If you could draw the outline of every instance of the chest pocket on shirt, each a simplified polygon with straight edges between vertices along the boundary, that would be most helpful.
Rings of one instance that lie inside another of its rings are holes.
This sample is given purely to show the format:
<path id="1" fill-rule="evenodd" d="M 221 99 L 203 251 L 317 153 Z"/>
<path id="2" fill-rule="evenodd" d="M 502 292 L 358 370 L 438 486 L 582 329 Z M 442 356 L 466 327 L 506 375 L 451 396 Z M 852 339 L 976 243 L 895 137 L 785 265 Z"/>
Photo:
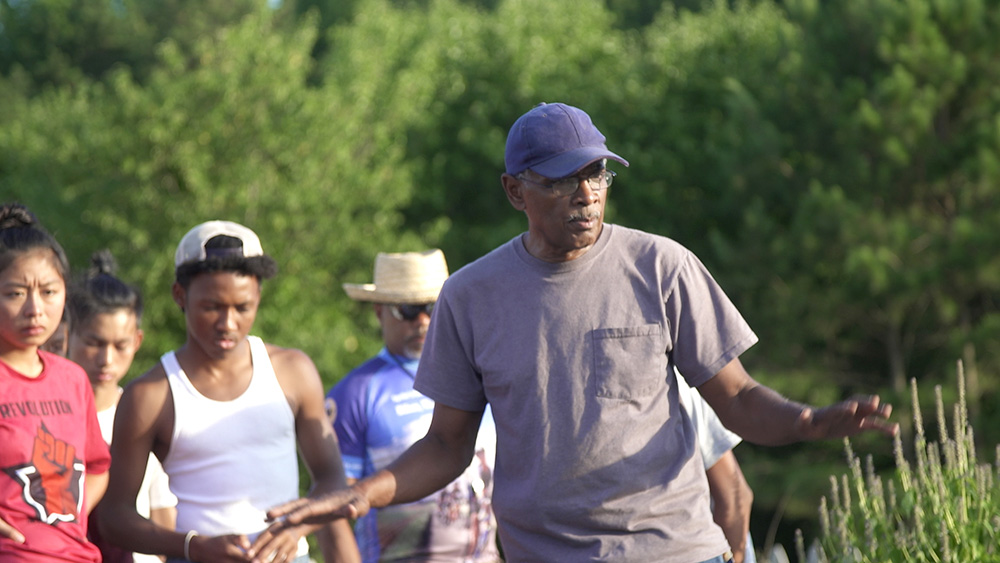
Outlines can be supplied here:
<path id="1" fill-rule="evenodd" d="M 626 400 L 649 396 L 665 383 L 667 358 L 662 338 L 662 328 L 657 323 L 636 327 L 595 329 L 591 334 L 593 339 L 595 390 L 597 397 Z"/>

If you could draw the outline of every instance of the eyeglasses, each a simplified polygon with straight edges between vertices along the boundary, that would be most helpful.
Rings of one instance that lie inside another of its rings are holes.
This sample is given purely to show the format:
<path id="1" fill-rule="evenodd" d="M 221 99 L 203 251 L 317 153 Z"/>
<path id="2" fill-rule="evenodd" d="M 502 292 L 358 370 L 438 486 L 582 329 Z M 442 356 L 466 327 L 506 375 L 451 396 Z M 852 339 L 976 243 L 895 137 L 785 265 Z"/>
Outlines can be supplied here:
<path id="1" fill-rule="evenodd" d="M 592 175 L 588 177 L 582 177 L 578 175 L 557 179 L 549 183 L 538 182 L 525 177 L 523 173 L 517 176 L 517 179 L 546 188 L 551 189 L 552 193 L 557 196 L 566 196 L 575 193 L 578 189 L 581 181 L 586 181 L 591 190 L 598 191 L 605 189 L 611 186 L 616 176 L 614 171 L 606 169 L 600 169 Z"/>
<path id="2" fill-rule="evenodd" d="M 409 304 L 397 304 L 389 306 L 391 314 L 398 320 L 408 322 L 417 319 L 422 312 L 430 316 L 434 307 L 434 303 L 428 303 L 419 305 Z"/>

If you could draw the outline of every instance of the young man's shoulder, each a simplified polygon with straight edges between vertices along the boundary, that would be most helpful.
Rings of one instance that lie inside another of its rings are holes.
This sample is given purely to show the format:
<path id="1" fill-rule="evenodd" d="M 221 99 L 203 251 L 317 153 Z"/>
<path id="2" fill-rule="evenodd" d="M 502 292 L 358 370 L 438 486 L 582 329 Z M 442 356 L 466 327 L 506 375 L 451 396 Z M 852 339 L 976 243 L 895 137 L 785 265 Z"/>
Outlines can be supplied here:
<path id="1" fill-rule="evenodd" d="M 269 343 L 265 343 L 265 347 L 272 364 L 276 370 L 280 367 L 286 369 L 310 369 L 315 370 L 315 366 L 310 356 L 300 349 L 284 347 Z"/>
<path id="2" fill-rule="evenodd" d="M 290 400 L 297 404 L 301 404 L 314 394 L 319 398 L 323 398 L 323 389 L 320 375 L 312 359 L 302 350 L 264 343 L 274 372 L 280 385 Z"/>
<path id="3" fill-rule="evenodd" d="M 168 432 L 173 424 L 173 404 L 171 390 L 163 364 L 158 363 L 142 375 L 134 379 L 124 386 L 124 391 L 116 409 L 116 418 L 130 421 L 125 425 L 130 431 L 141 432 L 145 429 L 152 429 L 154 433 Z M 117 428 L 114 436 L 120 436 Z"/>
<path id="4" fill-rule="evenodd" d="M 132 400 L 147 401 L 165 400 L 169 389 L 169 385 L 166 372 L 162 364 L 158 362 L 144 373 L 131 381 L 125 386 L 125 390 L 128 395 L 132 397 Z"/>
<path id="5" fill-rule="evenodd" d="M 167 379 L 166 370 L 161 362 L 158 361 L 141 375 L 129 383 L 129 385 L 140 384 L 154 384 L 157 382 L 166 383 Z"/>

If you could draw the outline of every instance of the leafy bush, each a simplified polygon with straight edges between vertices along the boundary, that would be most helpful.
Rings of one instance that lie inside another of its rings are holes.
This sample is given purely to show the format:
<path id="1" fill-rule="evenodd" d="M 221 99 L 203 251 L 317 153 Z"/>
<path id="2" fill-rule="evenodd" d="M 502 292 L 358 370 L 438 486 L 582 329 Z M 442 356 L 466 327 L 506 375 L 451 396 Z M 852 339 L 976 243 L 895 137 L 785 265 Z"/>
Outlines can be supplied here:
<path id="1" fill-rule="evenodd" d="M 968 416 L 963 368 L 958 364 L 958 401 L 953 409 L 952 432 L 949 436 L 940 386 L 935 386 L 938 441 L 928 443 L 919 405 L 916 380 L 910 380 L 914 419 L 914 465 L 905 458 L 901 437 L 895 439 L 895 473 L 885 481 L 876 473 L 869 455 L 863 471 L 861 460 L 853 451 L 849 439 L 844 442 L 850 471 L 839 479 L 831 475 L 831 495 L 821 500 L 819 514 L 822 537 L 807 559 L 800 534 L 797 548 L 800 561 L 861 562 L 911 561 L 936 562 L 1000 561 L 1000 532 L 1000 446 L 997 447 L 997 462 L 994 466 L 977 461 L 973 431 Z"/>

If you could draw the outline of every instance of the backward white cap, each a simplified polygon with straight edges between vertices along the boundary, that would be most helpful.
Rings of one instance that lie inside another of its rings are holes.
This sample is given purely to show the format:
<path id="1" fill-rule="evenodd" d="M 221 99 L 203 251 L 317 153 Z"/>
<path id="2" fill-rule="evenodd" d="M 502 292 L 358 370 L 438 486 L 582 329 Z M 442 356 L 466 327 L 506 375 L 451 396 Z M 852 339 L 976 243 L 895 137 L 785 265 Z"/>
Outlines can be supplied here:
<path id="1" fill-rule="evenodd" d="M 204 261 L 211 256 L 241 256 L 247 258 L 264 255 L 259 238 L 253 231 L 242 225 L 233 222 L 216 220 L 199 224 L 186 233 L 178 245 L 175 255 L 175 268 L 187 263 Z M 242 242 L 242 248 L 215 248 L 206 250 L 205 245 L 210 239 L 222 235 L 238 239 Z"/>

